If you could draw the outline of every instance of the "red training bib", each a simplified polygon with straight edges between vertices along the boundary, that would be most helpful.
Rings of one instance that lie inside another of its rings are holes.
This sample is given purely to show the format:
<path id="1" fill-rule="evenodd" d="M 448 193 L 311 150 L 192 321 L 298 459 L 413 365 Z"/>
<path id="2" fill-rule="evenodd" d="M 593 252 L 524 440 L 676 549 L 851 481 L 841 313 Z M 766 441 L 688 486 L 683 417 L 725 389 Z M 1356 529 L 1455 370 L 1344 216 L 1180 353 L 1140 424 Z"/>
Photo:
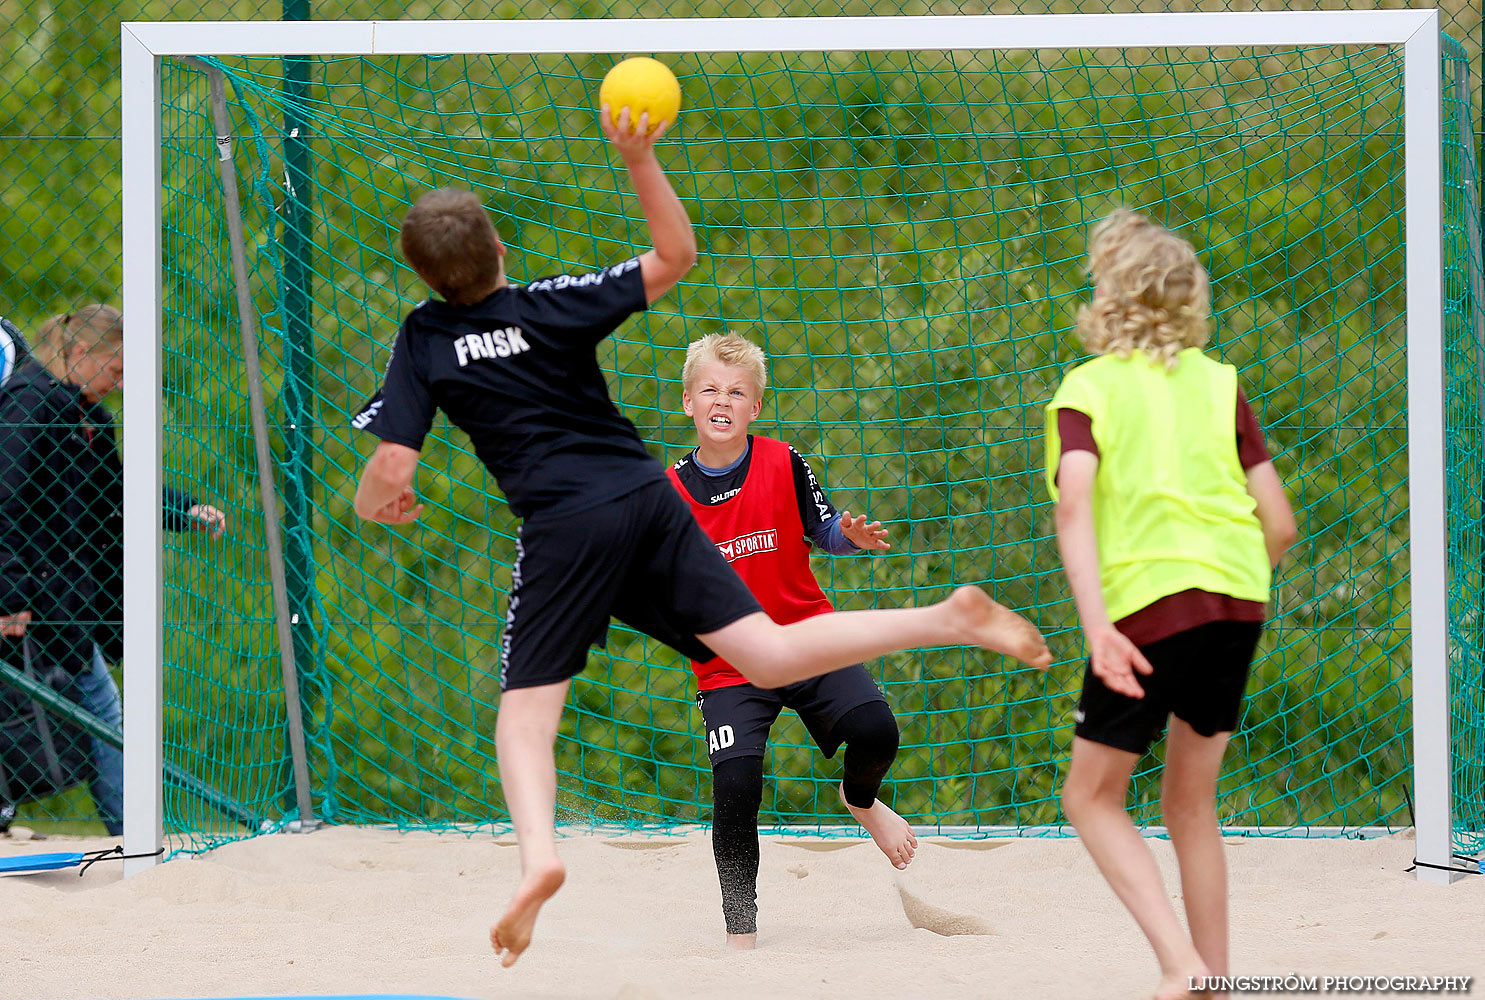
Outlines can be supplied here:
<path id="1" fill-rule="evenodd" d="M 749 470 L 738 493 L 714 506 L 697 503 L 672 467 L 666 473 L 708 536 L 776 623 L 788 624 L 835 610 L 822 591 L 809 566 L 809 547 L 799 513 L 789 446 L 781 441 L 754 435 Z M 746 679 L 720 656 L 704 663 L 692 661 L 700 690 L 705 691 L 747 683 Z"/>

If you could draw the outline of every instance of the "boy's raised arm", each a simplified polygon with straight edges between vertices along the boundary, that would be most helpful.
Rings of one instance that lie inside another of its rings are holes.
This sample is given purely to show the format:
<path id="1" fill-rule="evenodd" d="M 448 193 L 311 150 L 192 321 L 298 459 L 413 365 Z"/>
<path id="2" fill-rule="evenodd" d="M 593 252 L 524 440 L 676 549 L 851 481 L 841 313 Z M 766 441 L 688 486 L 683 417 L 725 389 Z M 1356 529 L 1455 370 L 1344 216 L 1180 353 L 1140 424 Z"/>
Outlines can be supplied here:
<path id="1" fill-rule="evenodd" d="M 647 135 L 648 115 L 641 115 L 637 131 L 630 133 L 629 109 L 620 109 L 617 123 L 611 116 L 611 108 L 605 104 L 601 117 L 602 128 L 625 162 L 650 233 L 653 248 L 640 255 L 639 260 L 647 301 L 652 304 L 675 286 L 697 261 L 697 244 L 689 216 L 661 167 L 653 146 L 668 128 L 669 122 Z"/>

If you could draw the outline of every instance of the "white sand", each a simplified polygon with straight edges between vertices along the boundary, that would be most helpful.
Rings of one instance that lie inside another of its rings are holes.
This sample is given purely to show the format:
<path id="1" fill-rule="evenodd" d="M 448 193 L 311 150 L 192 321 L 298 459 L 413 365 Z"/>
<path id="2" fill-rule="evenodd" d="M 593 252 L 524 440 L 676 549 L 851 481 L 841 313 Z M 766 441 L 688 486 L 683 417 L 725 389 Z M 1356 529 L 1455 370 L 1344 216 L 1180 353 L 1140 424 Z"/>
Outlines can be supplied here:
<path id="1" fill-rule="evenodd" d="M 704 837 L 640 840 L 575 837 L 561 844 L 569 884 L 543 912 L 532 949 L 510 971 L 499 968 L 487 944 L 488 925 L 501 911 L 518 873 L 515 847 L 478 838 L 337 828 L 306 835 L 279 835 L 230 845 L 197 859 L 181 858 L 124 881 L 118 863 L 0 880 L 0 998 L 137 998 L 402 992 L 475 998 L 900 998 L 1129 998 L 1147 996 L 1157 977 L 1153 956 L 1076 841 L 927 842 L 908 873 L 896 873 L 870 842 L 766 841 L 760 879 L 760 951 L 726 952 L 709 841 Z M 1233 972 L 1250 975 L 1485 975 L 1485 875 L 1446 887 L 1421 884 L 1403 870 L 1413 857 L 1410 837 L 1368 841 L 1233 841 L 1228 852 L 1233 889 Z M 0 837 L 0 855 L 99 849 L 114 841 L 53 838 L 29 843 Z M 1171 885 L 1175 866 L 1167 843 L 1153 844 Z"/>

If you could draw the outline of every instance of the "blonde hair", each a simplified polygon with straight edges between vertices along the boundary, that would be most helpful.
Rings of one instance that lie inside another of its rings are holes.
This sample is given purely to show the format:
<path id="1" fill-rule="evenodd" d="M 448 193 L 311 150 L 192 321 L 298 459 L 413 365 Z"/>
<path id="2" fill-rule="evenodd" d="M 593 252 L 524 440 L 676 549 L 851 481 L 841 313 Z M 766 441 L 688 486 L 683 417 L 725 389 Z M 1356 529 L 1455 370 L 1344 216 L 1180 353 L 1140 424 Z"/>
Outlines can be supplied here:
<path id="1" fill-rule="evenodd" d="M 729 332 L 708 334 L 688 346 L 682 374 L 683 387 L 689 390 L 700 365 L 715 362 L 743 369 L 754 380 L 760 398 L 767 387 L 767 357 L 762 349 L 739 334 Z"/>
<path id="2" fill-rule="evenodd" d="M 1107 216 L 1095 227 L 1089 242 L 1089 272 L 1096 285 L 1094 300 L 1080 309 L 1076 320 L 1083 343 L 1091 352 L 1127 357 L 1138 348 L 1168 371 L 1174 371 L 1181 349 L 1204 346 L 1210 338 L 1210 280 L 1190 243 L 1139 214 L 1121 208 Z"/>
<path id="3" fill-rule="evenodd" d="M 122 314 L 115 308 L 106 304 L 92 303 L 83 306 L 72 312 L 51 317 L 40 327 L 32 351 L 35 358 L 55 377 L 66 380 L 69 374 L 66 354 L 75 344 L 82 344 L 90 353 L 106 345 L 117 351 L 123 340 Z"/>

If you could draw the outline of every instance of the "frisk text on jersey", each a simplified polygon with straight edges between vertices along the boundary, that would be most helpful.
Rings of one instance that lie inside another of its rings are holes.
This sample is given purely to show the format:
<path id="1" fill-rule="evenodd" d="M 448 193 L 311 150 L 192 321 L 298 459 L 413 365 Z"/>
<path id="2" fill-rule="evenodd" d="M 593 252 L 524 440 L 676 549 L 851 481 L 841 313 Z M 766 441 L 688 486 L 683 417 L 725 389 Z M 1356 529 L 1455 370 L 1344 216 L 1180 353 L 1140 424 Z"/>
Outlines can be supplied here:
<path id="1" fill-rule="evenodd" d="M 487 359 L 503 359 L 531 350 L 520 327 L 510 326 L 503 329 L 465 335 L 453 340 L 458 367 L 464 368 L 472 361 Z"/>

